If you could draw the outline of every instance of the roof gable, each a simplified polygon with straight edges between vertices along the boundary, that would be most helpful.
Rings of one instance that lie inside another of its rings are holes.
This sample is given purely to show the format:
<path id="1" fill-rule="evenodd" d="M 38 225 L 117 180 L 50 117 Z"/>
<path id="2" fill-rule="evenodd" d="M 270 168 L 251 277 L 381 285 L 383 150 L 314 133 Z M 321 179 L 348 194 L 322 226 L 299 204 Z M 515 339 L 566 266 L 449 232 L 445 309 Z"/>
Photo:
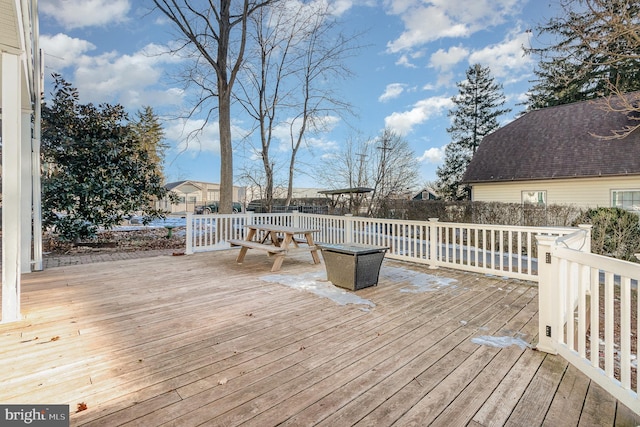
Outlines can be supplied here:
<path id="1" fill-rule="evenodd" d="M 635 132 L 622 139 L 604 140 L 600 136 L 611 135 L 612 130 L 637 125 L 637 121 L 629 119 L 624 113 L 607 111 L 595 101 L 585 101 L 576 103 L 546 108 L 529 112 L 484 138 L 466 171 L 463 180 L 468 183 L 498 181 L 512 181 L 603 176 L 640 175 L 640 132 Z M 625 96 L 640 97 L 640 92 L 635 92 Z"/>

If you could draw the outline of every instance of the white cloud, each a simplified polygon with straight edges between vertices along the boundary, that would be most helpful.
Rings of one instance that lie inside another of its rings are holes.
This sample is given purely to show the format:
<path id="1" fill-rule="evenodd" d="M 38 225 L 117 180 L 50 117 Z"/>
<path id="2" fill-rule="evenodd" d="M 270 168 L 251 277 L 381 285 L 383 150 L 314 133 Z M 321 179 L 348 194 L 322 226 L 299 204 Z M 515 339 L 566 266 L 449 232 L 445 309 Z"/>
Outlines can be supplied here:
<path id="1" fill-rule="evenodd" d="M 65 68 L 73 65 L 77 63 L 79 57 L 92 50 L 96 49 L 95 45 L 88 41 L 77 38 L 74 38 L 62 33 L 51 36 L 45 34 L 40 36 L 40 45 L 45 54 L 45 66 L 56 71 L 61 71 Z"/>
<path id="2" fill-rule="evenodd" d="M 450 109 L 453 105 L 450 97 L 433 97 L 418 101 L 411 110 L 403 112 L 395 112 L 385 118 L 385 126 L 401 134 L 408 134 L 415 126 L 423 123 L 433 116 L 441 114 L 445 110 Z"/>
<path id="3" fill-rule="evenodd" d="M 461 46 L 452 46 L 447 51 L 440 49 L 431 55 L 429 65 L 429 67 L 435 68 L 441 72 L 450 70 L 457 64 L 465 59 L 469 54 L 469 50 Z"/>
<path id="4" fill-rule="evenodd" d="M 417 66 L 411 62 L 408 55 L 404 54 L 398 58 L 398 59 L 395 64 L 409 68 L 417 68 Z"/>
<path id="5" fill-rule="evenodd" d="M 49 0 L 39 2 L 39 9 L 40 13 L 50 16 L 67 29 L 81 28 L 92 26 L 102 26 L 113 23 L 125 21 L 131 6 L 128 0 Z"/>
<path id="6" fill-rule="evenodd" d="M 385 102 L 391 99 L 397 98 L 399 96 L 405 91 L 406 85 L 401 83 L 392 83 L 387 85 L 385 91 L 378 99 L 381 102 Z"/>
<path id="7" fill-rule="evenodd" d="M 203 119 L 193 120 L 183 119 L 179 120 L 165 122 L 164 130 L 167 140 L 177 141 L 176 150 L 181 151 L 190 151 L 194 152 L 207 151 L 219 154 L 219 134 L 217 122 L 211 123 L 205 123 Z"/>
<path id="8" fill-rule="evenodd" d="M 429 1 L 419 0 L 386 0 L 387 14 L 400 16 L 405 28 L 402 34 L 395 40 L 389 42 L 387 47 L 390 52 L 395 53 L 413 49 L 431 41 L 447 37 L 467 37 L 480 30 L 503 23 L 507 17 L 513 13 L 515 9 L 521 2 L 517 0 L 476 0 L 469 2 L 465 2 L 463 6 L 458 2 L 453 2 L 449 0 L 433 0 Z"/>
<path id="9" fill-rule="evenodd" d="M 434 147 L 424 151 L 424 153 L 417 159 L 421 163 L 425 163 L 440 164 L 444 158 L 446 145 L 441 147 Z"/>
<path id="10" fill-rule="evenodd" d="M 333 144 L 319 136 L 326 132 L 331 132 L 341 120 L 338 116 L 329 115 L 317 119 L 314 124 L 306 123 L 311 127 L 307 129 L 305 142 L 308 147 L 324 150 L 330 150 L 334 148 Z M 294 136 L 299 132 L 302 125 L 301 118 L 294 119 L 293 117 L 289 117 L 283 122 L 273 127 L 272 132 L 273 136 L 278 142 L 278 152 L 291 152 L 291 132 L 294 132 Z M 293 120 L 293 126 L 290 125 Z"/>
<path id="11" fill-rule="evenodd" d="M 75 82 L 84 98 L 88 98 L 92 101 L 103 101 L 113 99 L 114 95 L 120 94 L 119 98 L 130 96 L 130 91 L 139 91 L 158 81 L 162 73 L 162 69 L 155 66 L 157 62 L 157 57 L 149 57 L 138 52 L 131 55 L 122 55 L 113 51 L 94 57 L 86 57 L 77 65 L 75 77 Z"/>
<path id="12" fill-rule="evenodd" d="M 220 143 L 219 130 L 217 121 L 209 121 L 207 124 L 204 119 L 180 119 L 174 120 L 166 121 L 164 127 L 165 135 L 168 140 L 176 142 L 175 150 L 179 152 L 192 152 L 194 155 L 200 152 L 210 152 L 218 155 L 220 151 Z M 236 123 L 232 123 L 231 132 L 235 140 L 239 140 L 246 136 L 248 132 Z"/>
<path id="13" fill-rule="evenodd" d="M 140 50 L 129 55 L 123 55 L 115 51 L 107 52 L 94 56 L 86 54 L 91 50 L 96 49 L 94 45 L 86 41 L 69 37 L 63 34 L 52 36 L 42 36 L 42 45 L 46 52 L 45 63 L 47 69 L 63 74 L 63 70 L 68 67 L 74 67 L 74 76 L 65 78 L 78 88 L 82 102 L 100 103 L 104 102 L 119 103 L 129 108 L 137 109 L 144 105 L 160 106 L 165 105 L 178 105 L 182 103 L 185 95 L 181 89 L 160 86 L 160 82 L 164 72 L 164 66 L 180 62 L 181 58 L 175 55 L 161 54 L 169 49 L 155 44 L 150 44 Z"/>
<path id="14" fill-rule="evenodd" d="M 525 32 L 513 35 L 510 35 L 501 43 L 489 46 L 474 52 L 469 57 L 469 63 L 474 64 L 478 63 L 484 66 L 488 66 L 491 70 L 493 76 L 503 79 L 515 73 L 519 74 L 513 81 L 526 78 L 526 74 L 519 73 L 524 70 L 529 72 L 532 68 L 533 60 L 530 55 L 524 55 L 523 46 L 529 46 L 529 34 Z"/>
<path id="15" fill-rule="evenodd" d="M 332 2 L 329 9 L 332 14 L 336 16 L 340 16 L 344 14 L 346 12 L 353 7 L 353 1 L 349 0 L 337 0 Z"/>

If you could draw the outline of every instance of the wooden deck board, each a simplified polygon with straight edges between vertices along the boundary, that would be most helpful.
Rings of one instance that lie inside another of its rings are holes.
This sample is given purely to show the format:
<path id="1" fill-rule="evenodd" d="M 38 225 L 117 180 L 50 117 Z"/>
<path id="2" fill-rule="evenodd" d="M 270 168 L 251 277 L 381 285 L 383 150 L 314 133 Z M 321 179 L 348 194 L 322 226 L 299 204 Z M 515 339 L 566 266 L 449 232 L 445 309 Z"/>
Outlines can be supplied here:
<path id="1" fill-rule="evenodd" d="M 374 307 L 346 305 L 260 278 L 271 275 L 271 259 L 248 253 L 243 265 L 235 264 L 235 250 L 180 257 L 161 257 L 54 268 L 22 276 L 24 321 L 0 325 L 0 362 L 14 369 L 5 371 L 0 379 L 0 400 L 4 403 L 69 403 L 72 425 L 109 426 L 268 425 L 474 425 L 638 425 L 638 417 L 557 356 L 515 346 L 498 348 L 475 344 L 471 339 L 481 335 L 518 337 L 535 345 L 537 330 L 537 288 L 523 282 L 389 261 L 385 261 L 378 286 L 362 289 L 355 294 L 374 303 Z M 307 254 L 289 256 L 278 275 L 296 277 L 315 272 L 322 276 L 324 265 L 313 265 Z M 413 286 L 416 273 L 422 280 L 455 279 L 456 283 L 442 284 L 418 293 Z M 75 414 L 76 404 L 86 402 L 88 409 Z"/>
<path id="2" fill-rule="evenodd" d="M 494 313 L 487 309 L 487 301 L 480 300 L 472 307 L 460 307 L 458 312 L 449 313 L 453 320 L 445 327 L 437 325 L 429 325 L 435 330 L 429 337 L 428 345 L 418 351 L 411 351 L 407 354 L 418 356 L 392 374 L 386 375 L 381 378 L 379 383 L 366 392 L 362 397 L 336 412 L 324 421 L 324 425 L 339 425 L 343 419 L 359 419 L 366 416 L 373 424 L 385 418 L 393 419 L 401 415 L 406 409 L 407 404 L 411 405 L 420 398 L 420 393 L 413 389 L 412 383 L 416 384 L 423 390 L 430 389 L 429 384 L 435 384 L 446 375 L 447 371 L 439 368 L 438 364 L 443 358 L 447 359 L 447 352 L 453 354 L 452 360 L 447 360 L 446 366 L 451 367 L 468 357 L 474 346 L 462 347 L 475 332 L 474 323 L 484 329 L 486 319 Z M 522 288 L 510 295 L 510 299 L 519 297 L 525 289 Z M 504 299 L 493 298 L 493 301 L 507 302 Z M 467 319 L 464 325 L 459 319 Z M 370 422 L 365 419 L 364 424 Z"/>

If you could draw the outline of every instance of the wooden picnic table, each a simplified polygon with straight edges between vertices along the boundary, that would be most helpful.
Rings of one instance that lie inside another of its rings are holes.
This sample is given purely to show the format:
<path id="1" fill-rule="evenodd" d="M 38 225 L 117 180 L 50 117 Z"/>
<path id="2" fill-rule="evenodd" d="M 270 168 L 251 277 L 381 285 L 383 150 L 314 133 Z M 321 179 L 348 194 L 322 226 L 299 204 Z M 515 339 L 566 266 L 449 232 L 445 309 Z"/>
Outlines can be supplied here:
<path id="1" fill-rule="evenodd" d="M 233 239 L 227 241 L 232 245 L 241 247 L 240 251 L 236 259 L 236 263 L 242 263 L 246 254 L 249 249 L 257 249 L 266 251 L 268 255 L 275 257 L 271 272 L 279 271 L 287 253 L 292 248 L 300 248 L 310 251 L 315 264 L 320 264 L 320 259 L 318 253 L 318 249 L 313 240 L 313 233 L 320 231 L 316 229 L 264 224 L 246 225 L 249 230 L 244 240 L 239 240 Z M 296 236 L 303 236 L 303 238 L 296 238 Z M 300 244 L 306 245 L 301 248 Z"/>

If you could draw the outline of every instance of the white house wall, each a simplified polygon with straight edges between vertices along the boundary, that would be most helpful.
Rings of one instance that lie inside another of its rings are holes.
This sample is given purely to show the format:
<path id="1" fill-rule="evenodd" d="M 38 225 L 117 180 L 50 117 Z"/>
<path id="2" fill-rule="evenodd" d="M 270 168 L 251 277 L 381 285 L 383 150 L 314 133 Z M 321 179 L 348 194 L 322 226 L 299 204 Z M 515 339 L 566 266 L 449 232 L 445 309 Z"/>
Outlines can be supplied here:
<path id="1" fill-rule="evenodd" d="M 611 190 L 640 190 L 640 176 L 632 177 L 598 178 L 585 178 L 529 181 L 508 182 L 504 183 L 500 182 L 476 184 L 472 184 L 472 199 L 476 201 L 514 203 L 522 203 L 522 191 L 546 191 L 547 204 L 567 204 L 579 207 L 611 207 Z"/>
<path id="2" fill-rule="evenodd" d="M 2 323 L 20 320 L 21 232 L 21 152 L 22 130 L 20 70 L 21 65 L 20 56 L 2 51 L 0 58 L 2 65 L 2 73 L 0 83 L 1 94 L 0 101 L 2 108 L 2 176 L 3 180 L 2 197 L 2 222 L 3 226 L 2 245 Z"/>
<path id="3" fill-rule="evenodd" d="M 41 254 L 41 240 L 32 240 L 31 223 L 39 224 L 39 218 L 32 218 L 32 189 L 33 175 L 39 174 L 38 159 L 32 152 L 32 123 L 33 105 L 40 101 L 36 95 L 40 93 L 40 79 L 36 78 L 34 72 L 34 65 L 40 62 L 38 42 L 37 19 L 37 0 L 0 0 L 0 106 L 2 113 L 2 193 L 2 304 L 1 321 L 5 323 L 20 320 L 20 275 L 31 271 L 31 246 Z"/>

